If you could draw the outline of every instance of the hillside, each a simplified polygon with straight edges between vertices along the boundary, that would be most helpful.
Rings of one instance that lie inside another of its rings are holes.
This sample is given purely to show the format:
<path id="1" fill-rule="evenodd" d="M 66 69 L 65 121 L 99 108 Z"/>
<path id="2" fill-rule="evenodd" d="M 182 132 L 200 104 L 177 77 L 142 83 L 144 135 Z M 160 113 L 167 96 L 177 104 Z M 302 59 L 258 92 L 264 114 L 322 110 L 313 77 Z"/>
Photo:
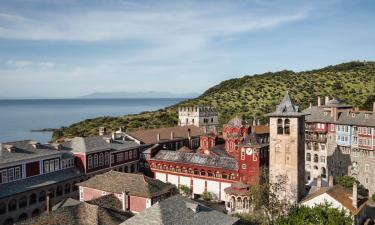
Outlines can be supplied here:
<path id="1" fill-rule="evenodd" d="M 153 112 L 146 112 L 135 115 L 128 115 L 120 117 L 101 117 L 87 120 L 64 127 L 54 132 L 53 138 L 64 137 L 97 135 L 98 126 L 104 126 L 111 130 L 114 130 L 121 126 L 127 129 L 150 128 L 177 124 L 178 119 L 176 110 L 178 106 L 187 105 L 211 105 L 217 107 L 219 112 L 219 123 L 222 124 L 226 122 L 234 115 L 240 115 L 245 119 L 250 119 L 254 117 L 266 120 L 262 114 L 274 110 L 275 105 L 280 101 L 285 91 L 289 90 L 297 104 L 302 109 L 308 107 L 310 101 L 316 104 L 316 100 L 317 96 L 334 96 L 347 103 L 362 109 L 372 109 L 372 104 L 375 100 L 375 62 L 349 62 L 316 70 L 300 72 L 284 71 L 260 74 L 224 81 L 208 90 L 200 96 L 194 99 L 188 100 L 167 108 Z"/>

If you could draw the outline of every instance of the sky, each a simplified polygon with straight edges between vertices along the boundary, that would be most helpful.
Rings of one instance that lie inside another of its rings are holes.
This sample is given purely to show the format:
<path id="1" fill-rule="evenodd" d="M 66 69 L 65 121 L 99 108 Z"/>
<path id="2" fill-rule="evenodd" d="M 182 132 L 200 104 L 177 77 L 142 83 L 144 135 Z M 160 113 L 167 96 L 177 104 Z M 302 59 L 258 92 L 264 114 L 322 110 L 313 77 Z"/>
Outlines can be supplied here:
<path id="1" fill-rule="evenodd" d="M 303 71 L 354 60 L 375 61 L 375 0 L 325 0 L 321 1 L 285 0 L 280 1 L 256 0 L 173 1 L 77 0 L 0 0 L 0 97 L 5 98 L 41 97 L 64 98 L 75 97 L 97 92 L 115 92 L 166 91 L 178 93 L 193 92 L 200 93 L 223 80 L 255 74 L 286 69 L 297 71 Z"/>

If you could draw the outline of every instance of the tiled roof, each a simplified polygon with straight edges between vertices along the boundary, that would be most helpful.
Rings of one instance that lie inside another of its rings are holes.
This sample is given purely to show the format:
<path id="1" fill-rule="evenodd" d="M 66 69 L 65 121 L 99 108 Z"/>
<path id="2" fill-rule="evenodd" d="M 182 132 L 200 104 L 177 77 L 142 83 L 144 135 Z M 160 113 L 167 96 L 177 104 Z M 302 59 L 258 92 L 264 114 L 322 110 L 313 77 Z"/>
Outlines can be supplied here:
<path id="1" fill-rule="evenodd" d="M 86 181 L 82 182 L 77 185 L 81 186 L 91 188 L 108 192 L 121 194 L 123 192 L 129 192 L 129 195 L 134 196 L 138 196 L 148 198 L 159 196 L 166 193 L 170 192 L 174 187 L 173 185 L 167 184 L 163 182 L 156 179 L 150 178 L 146 176 L 138 174 L 115 172 L 117 171 L 109 171 L 109 172 L 99 175 L 93 177 Z"/>
<path id="2" fill-rule="evenodd" d="M 220 157 L 232 157 L 230 158 L 234 157 L 232 156 L 227 152 L 225 148 L 225 144 L 219 144 L 221 145 L 216 145 L 210 149 L 209 150 L 214 154 Z"/>
<path id="3" fill-rule="evenodd" d="M 280 116 L 297 117 L 307 115 L 304 113 L 299 112 L 299 110 L 298 106 L 294 105 L 294 104 L 288 92 L 286 92 L 284 97 L 280 104 L 276 106 L 276 111 L 271 113 L 269 113 L 266 115 L 271 117 L 276 116 Z"/>
<path id="4" fill-rule="evenodd" d="M 324 109 L 320 107 L 314 106 L 315 107 L 308 108 L 303 111 L 304 112 L 310 114 L 305 117 L 306 122 L 313 122 L 330 123 L 334 123 L 334 120 L 329 111 L 325 110 Z"/>
<path id="5" fill-rule="evenodd" d="M 172 131 L 174 135 L 174 139 L 187 139 L 188 137 L 188 129 L 190 129 L 191 133 L 191 137 L 195 137 L 200 136 L 204 134 L 204 131 L 198 127 L 190 125 L 188 126 L 179 126 L 162 128 L 141 130 L 128 132 L 127 133 L 129 136 L 146 144 L 153 144 L 157 143 L 157 135 L 160 134 L 160 142 L 164 142 L 172 140 L 171 139 L 171 133 Z"/>
<path id="6" fill-rule="evenodd" d="M 132 214 L 128 213 L 101 207 L 96 205 L 87 203 L 82 201 L 80 204 L 73 205 L 60 208 L 54 211 L 48 213 L 44 213 L 39 216 L 17 223 L 19 225 L 62 225 L 60 224 L 69 225 L 118 225 L 132 216 Z"/>
<path id="7" fill-rule="evenodd" d="M 115 210 L 122 211 L 122 202 L 113 194 L 108 194 L 110 195 L 105 195 L 87 202 L 90 204 L 95 205 L 96 205 L 100 207 Z"/>
<path id="8" fill-rule="evenodd" d="M 180 195 L 175 195 L 148 208 L 139 214 L 125 221 L 120 225 L 138 225 L 142 224 L 153 225 L 194 225 L 231 225 L 235 224 L 239 219 L 225 214 L 212 209 L 199 203 L 183 197 Z"/>
<path id="9" fill-rule="evenodd" d="M 246 123 L 246 122 L 239 117 L 240 116 L 236 116 L 233 118 L 226 124 L 223 126 L 239 127 L 241 127 L 247 124 Z"/>
<path id="10" fill-rule="evenodd" d="M 94 136 L 92 137 L 75 137 L 69 141 L 62 143 L 62 146 L 68 149 L 72 149 L 72 152 L 79 153 L 84 153 L 102 150 L 112 149 L 115 150 L 122 150 L 132 148 L 139 146 L 139 144 L 133 141 L 121 140 L 116 139 L 111 141 L 111 143 L 109 143 L 104 139 L 108 139 L 111 137 L 107 136 Z"/>
<path id="11" fill-rule="evenodd" d="M 176 151 L 180 152 L 187 153 L 192 153 L 193 151 L 189 148 L 185 146 L 182 146 L 181 148 Z"/>
<path id="12" fill-rule="evenodd" d="M 225 193 L 235 195 L 243 195 L 241 196 L 247 195 L 247 194 L 250 189 L 250 185 L 247 184 L 241 181 L 233 183 L 232 182 L 231 186 L 224 189 Z"/>
<path id="13" fill-rule="evenodd" d="M 61 154 L 62 153 L 55 149 L 50 145 L 46 144 L 40 144 L 34 141 L 30 140 L 25 140 L 23 141 L 19 141 L 3 143 L 0 146 L 1 153 L 0 156 L 0 165 L 4 163 L 9 163 L 24 160 L 28 160 L 34 158 L 39 158 L 45 156 L 57 154 Z M 15 147 L 13 152 L 9 152 L 6 148 L 7 146 L 11 146 Z M 37 143 L 36 149 L 32 144 L 36 144 Z"/>
<path id="14" fill-rule="evenodd" d="M 42 187 L 55 184 L 63 181 L 83 176 L 83 174 L 78 170 L 74 168 L 63 170 L 59 171 L 32 177 L 17 181 L 11 182 L 12 183 L 1 184 L 0 189 L 0 198 L 6 197 L 12 195 L 28 191 Z"/>
<path id="15" fill-rule="evenodd" d="M 302 201 L 302 203 L 306 202 L 312 199 L 325 193 L 329 195 L 333 198 L 339 202 L 354 215 L 357 213 L 357 209 L 353 207 L 352 202 L 352 191 L 340 185 L 336 185 L 332 187 L 323 187 L 319 188 L 314 192 L 305 197 Z M 358 204 L 359 208 L 363 203 L 367 202 L 363 199 L 358 198 Z"/>
<path id="16" fill-rule="evenodd" d="M 197 165 L 211 167 L 224 169 L 237 170 L 238 168 L 237 162 L 238 161 L 233 158 L 229 157 L 211 156 L 195 153 L 185 153 L 173 151 L 170 151 L 160 150 L 152 159 L 160 161 L 177 162 L 187 164 Z"/>

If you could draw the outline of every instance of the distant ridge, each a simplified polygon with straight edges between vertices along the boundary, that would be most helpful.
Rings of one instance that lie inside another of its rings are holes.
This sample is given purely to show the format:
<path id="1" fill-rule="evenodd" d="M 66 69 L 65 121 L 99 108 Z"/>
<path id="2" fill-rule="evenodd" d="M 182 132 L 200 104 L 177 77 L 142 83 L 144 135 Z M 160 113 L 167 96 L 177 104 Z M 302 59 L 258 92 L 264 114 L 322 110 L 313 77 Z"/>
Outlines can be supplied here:
<path id="1" fill-rule="evenodd" d="M 143 128 L 153 128 L 177 125 L 178 121 L 177 109 L 179 106 L 196 105 L 207 105 L 214 106 L 218 109 L 219 115 L 219 124 L 221 125 L 228 122 L 233 116 L 238 115 L 247 120 L 250 120 L 254 118 L 259 119 L 264 123 L 268 121 L 264 114 L 273 111 L 284 95 L 287 89 L 301 110 L 307 108 L 310 102 L 316 104 L 318 96 L 322 97 L 326 96 L 335 97 L 350 105 L 363 109 L 372 110 L 372 106 L 375 101 L 375 62 L 362 62 L 356 61 L 326 67 L 309 71 L 295 72 L 286 70 L 277 72 L 251 75 L 224 81 L 212 87 L 196 98 L 183 101 L 173 106 L 156 111 L 118 117 L 100 117 L 79 122 L 55 131 L 53 137 L 55 139 L 63 136 L 65 137 L 97 135 L 97 128 L 104 125 L 108 130 L 115 131 L 119 126 L 124 127 L 128 130 Z"/>
<path id="2" fill-rule="evenodd" d="M 98 99 L 102 99 L 127 98 L 178 98 L 194 98 L 200 95 L 197 93 L 180 93 L 162 92 L 152 91 L 148 91 L 146 92 L 97 92 L 82 96 L 78 97 L 79 98 L 93 99 L 93 98 Z"/>

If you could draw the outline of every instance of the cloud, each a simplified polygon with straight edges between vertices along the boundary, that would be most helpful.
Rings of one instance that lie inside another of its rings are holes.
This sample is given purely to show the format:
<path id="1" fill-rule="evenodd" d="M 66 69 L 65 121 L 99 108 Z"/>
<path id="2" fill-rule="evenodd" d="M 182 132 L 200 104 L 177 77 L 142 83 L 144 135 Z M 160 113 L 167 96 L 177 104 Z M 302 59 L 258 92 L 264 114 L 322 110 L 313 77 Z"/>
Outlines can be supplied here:
<path id="1" fill-rule="evenodd" d="M 145 40 L 151 42 L 164 43 L 171 40 L 193 38 L 196 42 L 219 36 L 226 36 L 276 26 L 284 23 L 303 19 L 308 15 L 309 9 L 302 5 L 297 9 L 292 8 L 281 11 L 276 7 L 267 5 L 267 10 L 256 4 L 239 4 L 218 2 L 214 4 L 197 3 L 193 4 L 162 4 L 151 7 L 140 4 L 130 7 L 107 8 L 101 9 L 87 7 L 84 11 L 73 11 L 68 9 L 59 11 L 50 10 L 20 13 L 0 13 L 0 37 L 5 39 L 36 40 L 79 41 L 85 41 L 89 42 L 96 41 L 121 40 Z"/>
<path id="2" fill-rule="evenodd" d="M 51 69 L 49 68 L 54 68 L 57 64 L 53 62 L 40 62 L 24 60 L 9 60 L 5 62 L 5 65 L 17 69 L 23 69 L 32 67 L 37 68 L 42 68 L 47 69 L 45 68 Z"/>

